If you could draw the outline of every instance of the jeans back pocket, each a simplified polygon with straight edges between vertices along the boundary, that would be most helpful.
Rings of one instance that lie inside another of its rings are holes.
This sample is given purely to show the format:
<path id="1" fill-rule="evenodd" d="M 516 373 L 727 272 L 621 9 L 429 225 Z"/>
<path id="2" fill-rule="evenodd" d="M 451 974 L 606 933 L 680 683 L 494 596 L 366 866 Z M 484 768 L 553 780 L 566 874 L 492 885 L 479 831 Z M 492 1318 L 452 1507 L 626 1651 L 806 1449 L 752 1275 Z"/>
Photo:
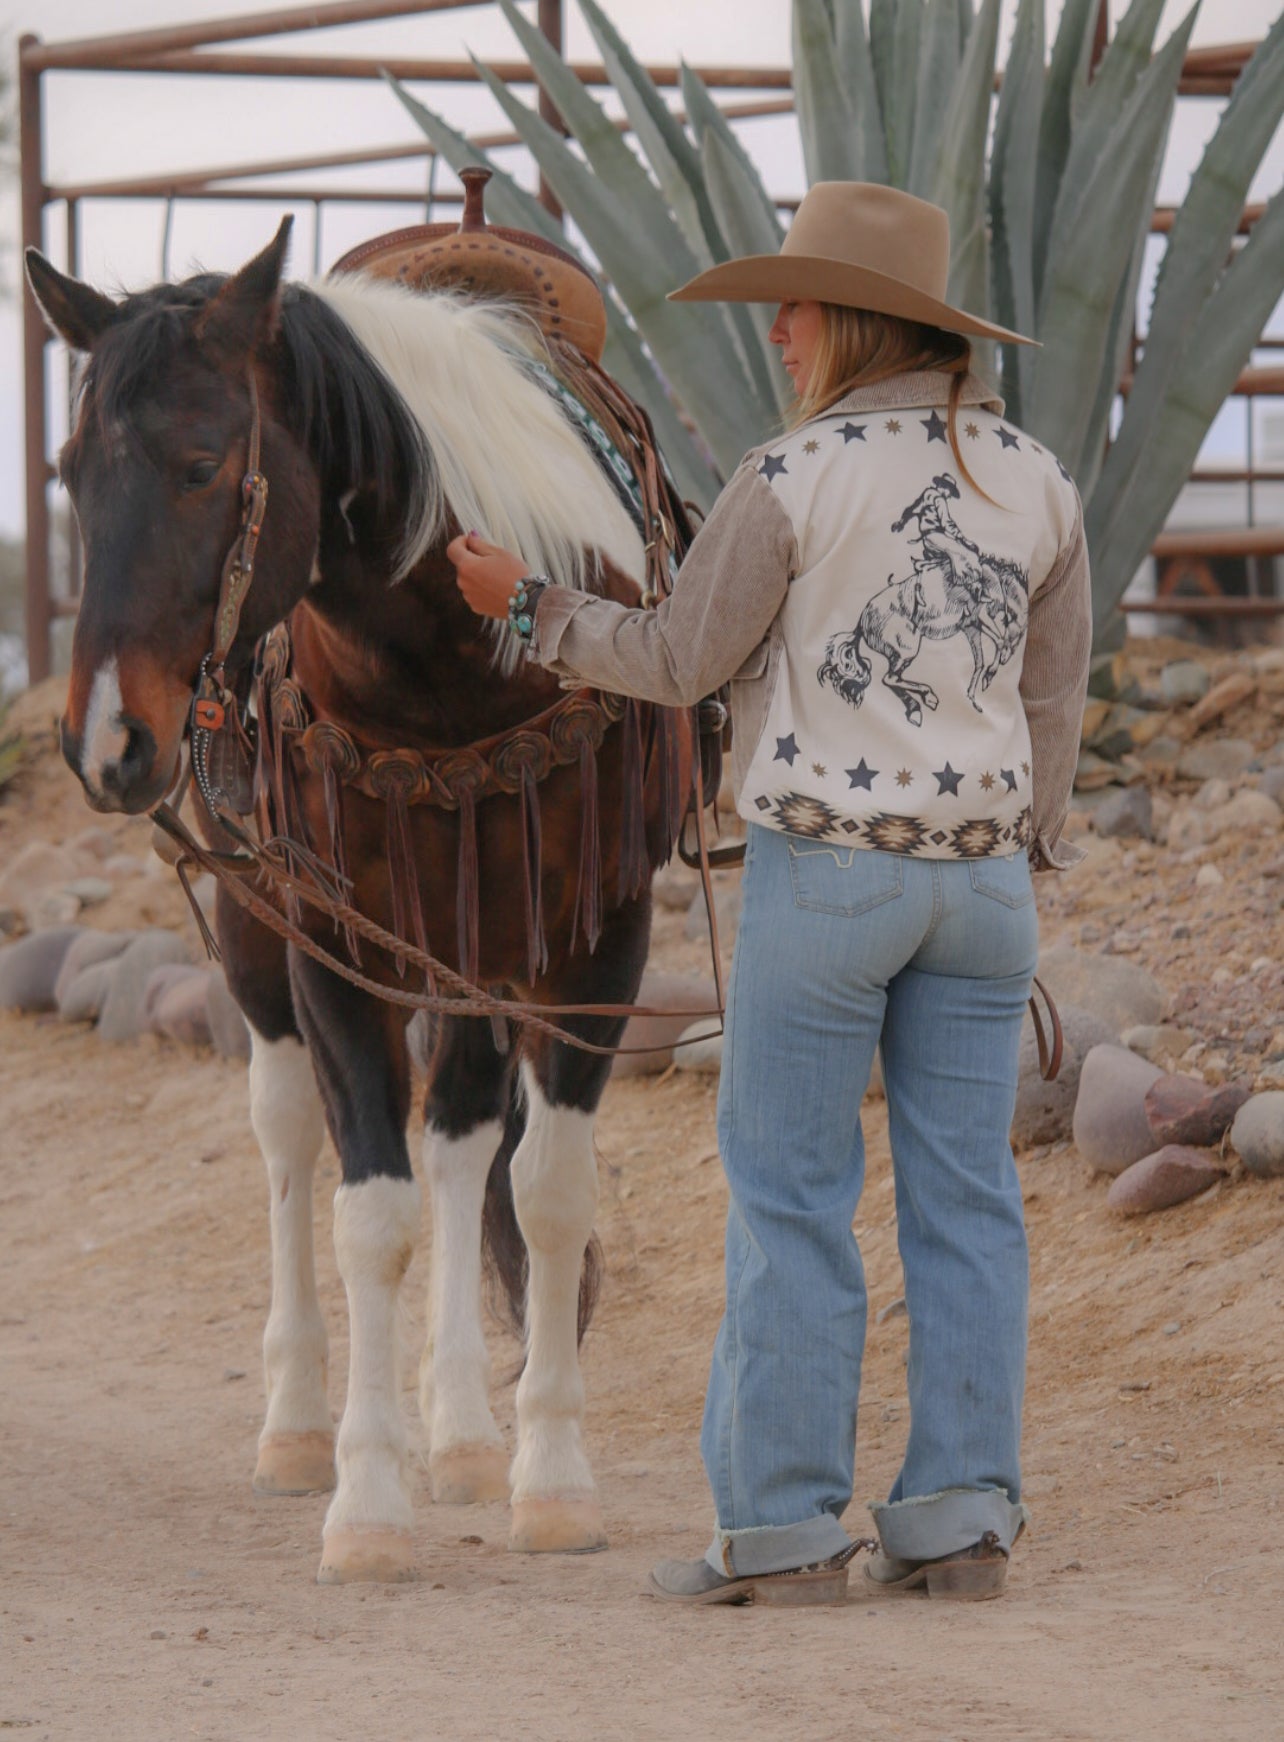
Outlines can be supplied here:
<path id="1" fill-rule="evenodd" d="M 1034 893 L 1027 853 L 1023 848 L 1012 854 L 968 861 L 972 887 L 975 892 L 1015 910 L 1034 901 Z"/>
<path id="2" fill-rule="evenodd" d="M 851 918 L 900 896 L 903 889 L 903 861 L 900 856 L 879 851 L 786 836 L 795 907 Z"/>

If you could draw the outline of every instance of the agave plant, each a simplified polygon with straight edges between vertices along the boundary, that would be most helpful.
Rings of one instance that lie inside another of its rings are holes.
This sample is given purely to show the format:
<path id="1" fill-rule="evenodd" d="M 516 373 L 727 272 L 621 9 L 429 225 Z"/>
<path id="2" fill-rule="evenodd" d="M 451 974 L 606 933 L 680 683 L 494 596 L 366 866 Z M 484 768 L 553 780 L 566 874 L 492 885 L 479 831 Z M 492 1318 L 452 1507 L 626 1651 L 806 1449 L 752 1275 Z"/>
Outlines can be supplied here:
<path id="1" fill-rule="evenodd" d="M 951 297 L 961 304 L 1041 340 L 1043 348 L 1008 347 L 982 361 L 1001 381 L 1009 416 L 1054 450 L 1075 477 L 1085 504 L 1099 646 L 1115 645 L 1122 632 L 1117 603 L 1162 528 L 1214 416 L 1236 381 L 1284 287 L 1284 191 L 1276 193 L 1241 248 L 1234 237 L 1252 178 L 1284 113 L 1284 16 L 1277 21 L 1240 76 L 1171 229 L 1145 327 L 1145 346 L 1111 438 L 1120 380 L 1128 362 L 1146 239 L 1181 71 L 1199 2 L 1155 53 L 1162 0 L 1132 0 L 1091 79 L 1088 66 L 1098 0 L 1065 0 L 1050 54 L 1044 39 L 1044 0 L 1021 0 L 996 104 L 994 94 L 1000 0 L 868 0 L 868 22 L 860 0 L 793 0 L 794 89 L 808 178 L 886 181 L 945 206 L 952 222 Z M 745 252 L 776 252 L 783 234 L 776 208 L 748 156 L 697 74 L 682 67 L 685 124 L 677 118 L 595 0 L 578 0 L 638 144 L 638 151 L 511 0 L 498 0 L 579 152 L 477 61 L 477 69 L 576 225 L 606 282 L 609 325 L 607 367 L 647 406 L 684 489 L 705 505 L 745 449 L 776 429 L 790 390 L 765 341 L 771 310 L 741 305 L 667 304 L 665 292 L 709 265 Z M 494 217 L 566 241 L 542 207 L 494 162 L 393 81 L 402 102 L 452 168 L 486 161 L 496 174 L 488 198 Z"/>

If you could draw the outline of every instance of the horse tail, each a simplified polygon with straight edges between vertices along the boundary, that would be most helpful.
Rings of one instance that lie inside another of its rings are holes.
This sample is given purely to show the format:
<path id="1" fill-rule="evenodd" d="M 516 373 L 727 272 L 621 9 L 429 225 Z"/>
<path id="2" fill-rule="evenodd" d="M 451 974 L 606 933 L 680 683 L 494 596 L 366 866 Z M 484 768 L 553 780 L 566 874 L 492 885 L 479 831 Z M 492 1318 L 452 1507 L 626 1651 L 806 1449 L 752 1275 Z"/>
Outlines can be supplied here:
<path id="1" fill-rule="evenodd" d="M 501 1141 L 489 1169 L 484 1196 L 482 1227 L 482 1257 L 489 1298 L 499 1316 L 506 1319 L 519 1336 L 525 1336 L 529 1265 L 526 1247 L 516 1216 L 511 1177 L 511 1162 L 525 1129 L 525 1102 L 516 1069 L 512 1073 Z M 600 1243 L 594 1234 L 585 1251 L 580 1280 L 576 1335 L 581 1342 L 591 1321 L 602 1282 L 603 1261 Z"/>
<path id="2" fill-rule="evenodd" d="M 850 636 L 834 635 L 827 644 L 825 658 L 817 674 L 819 682 L 827 682 L 852 706 L 859 707 L 872 676 L 872 668 L 861 652 L 862 629 L 865 619 L 864 614 Z"/>

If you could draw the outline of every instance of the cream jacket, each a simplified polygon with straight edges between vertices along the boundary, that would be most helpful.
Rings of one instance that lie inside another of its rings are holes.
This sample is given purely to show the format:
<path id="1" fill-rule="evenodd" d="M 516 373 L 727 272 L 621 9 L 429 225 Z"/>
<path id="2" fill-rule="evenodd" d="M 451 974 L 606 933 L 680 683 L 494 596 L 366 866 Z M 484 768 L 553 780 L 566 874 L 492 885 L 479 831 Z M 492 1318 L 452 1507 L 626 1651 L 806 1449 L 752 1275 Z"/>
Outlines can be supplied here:
<path id="1" fill-rule="evenodd" d="M 1076 763 L 1092 636 L 1088 567 L 1078 492 L 1053 455 L 1002 419 L 1002 404 L 975 376 L 966 378 L 957 420 L 960 445 L 982 495 L 963 478 L 947 439 L 948 374 L 905 374 L 849 395 L 829 412 L 747 455 L 716 503 L 685 559 L 672 595 L 654 611 L 633 610 L 590 595 L 549 587 L 540 598 L 531 652 L 542 665 L 564 677 L 674 705 L 690 704 L 732 680 L 732 779 L 741 816 L 787 833 L 930 858 L 975 858 L 1027 850 L 1036 869 L 1064 868 L 1082 855 L 1060 841 Z"/>

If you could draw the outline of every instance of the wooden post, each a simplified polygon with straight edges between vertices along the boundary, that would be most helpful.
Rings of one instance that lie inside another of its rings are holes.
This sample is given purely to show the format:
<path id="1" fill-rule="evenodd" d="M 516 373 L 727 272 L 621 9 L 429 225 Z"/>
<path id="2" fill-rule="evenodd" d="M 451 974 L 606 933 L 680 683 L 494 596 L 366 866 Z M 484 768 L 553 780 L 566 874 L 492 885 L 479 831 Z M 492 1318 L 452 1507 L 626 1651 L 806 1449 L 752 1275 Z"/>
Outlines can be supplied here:
<path id="1" fill-rule="evenodd" d="M 23 327 L 26 501 L 26 551 L 25 631 L 29 682 L 36 683 L 50 675 L 50 622 L 48 478 L 45 365 L 46 331 L 42 315 L 29 288 L 23 285 Z M 28 33 L 19 41 L 19 138 L 21 190 L 21 228 L 23 249 L 43 246 L 43 138 L 40 73 L 26 62 L 29 50 L 38 45 L 39 38 Z"/>
<path id="2" fill-rule="evenodd" d="M 562 0 L 538 0 L 537 22 L 539 28 L 560 55 L 564 55 L 564 24 Z M 564 134 L 566 130 L 564 121 L 541 85 L 539 91 L 538 113 L 548 124 Z M 564 218 L 563 209 L 553 190 L 541 172 L 539 183 L 539 199 L 557 222 L 562 223 Z"/>

